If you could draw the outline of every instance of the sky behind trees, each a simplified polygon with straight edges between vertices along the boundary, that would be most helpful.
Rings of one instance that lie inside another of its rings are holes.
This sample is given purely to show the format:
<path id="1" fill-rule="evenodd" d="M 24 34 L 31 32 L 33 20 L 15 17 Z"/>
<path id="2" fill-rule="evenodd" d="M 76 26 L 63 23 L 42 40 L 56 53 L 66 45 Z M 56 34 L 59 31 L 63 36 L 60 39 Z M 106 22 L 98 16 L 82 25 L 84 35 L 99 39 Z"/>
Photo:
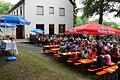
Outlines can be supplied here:
<path id="1" fill-rule="evenodd" d="M 15 4 L 19 1 L 21 0 L 0 0 L 0 1 L 4 1 L 9 2 L 12 4 Z"/>

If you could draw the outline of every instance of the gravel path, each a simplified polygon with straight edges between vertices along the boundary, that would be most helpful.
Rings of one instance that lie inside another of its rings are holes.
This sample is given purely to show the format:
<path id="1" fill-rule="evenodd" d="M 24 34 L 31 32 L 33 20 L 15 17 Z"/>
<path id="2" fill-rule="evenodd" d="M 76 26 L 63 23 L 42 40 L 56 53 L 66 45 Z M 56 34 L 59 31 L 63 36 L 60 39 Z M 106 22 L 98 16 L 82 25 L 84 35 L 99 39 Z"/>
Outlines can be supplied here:
<path id="1" fill-rule="evenodd" d="M 19 49 L 23 49 L 27 51 L 31 52 L 35 54 L 39 54 L 42 53 L 42 47 L 36 46 L 32 44 L 26 43 L 28 42 L 20 43 L 21 42 L 17 43 L 18 50 Z"/>

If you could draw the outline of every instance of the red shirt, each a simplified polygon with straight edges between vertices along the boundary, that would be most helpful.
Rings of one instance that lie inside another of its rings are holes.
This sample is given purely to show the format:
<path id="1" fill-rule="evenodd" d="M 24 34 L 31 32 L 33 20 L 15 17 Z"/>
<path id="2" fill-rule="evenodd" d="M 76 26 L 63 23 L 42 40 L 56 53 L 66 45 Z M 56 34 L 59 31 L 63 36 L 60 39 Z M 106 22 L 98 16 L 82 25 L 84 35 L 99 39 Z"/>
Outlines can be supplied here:
<path id="1" fill-rule="evenodd" d="M 79 58 L 77 54 L 73 54 L 71 55 L 71 59 L 73 62 L 77 62 L 77 61 Z"/>
<path id="2" fill-rule="evenodd" d="M 57 45 L 61 45 L 61 41 L 59 41 L 58 40 Z"/>
<path id="3" fill-rule="evenodd" d="M 54 42 L 50 42 L 49 45 L 55 45 L 55 43 Z"/>
<path id="4" fill-rule="evenodd" d="M 96 52 L 91 52 L 90 55 L 90 57 L 96 57 Z"/>

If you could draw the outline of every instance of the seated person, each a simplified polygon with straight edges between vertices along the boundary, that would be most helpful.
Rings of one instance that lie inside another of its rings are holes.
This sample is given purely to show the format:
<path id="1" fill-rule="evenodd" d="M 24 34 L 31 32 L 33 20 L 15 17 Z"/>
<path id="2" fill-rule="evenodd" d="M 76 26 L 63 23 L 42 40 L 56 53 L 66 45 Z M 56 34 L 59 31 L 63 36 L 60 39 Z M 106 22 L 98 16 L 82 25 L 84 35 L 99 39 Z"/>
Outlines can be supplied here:
<path id="1" fill-rule="evenodd" d="M 97 57 L 97 63 L 96 61 L 97 67 L 101 67 L 105 65 L 104 58 L 104 57 L 103 53 L 99 53 L 99 55 Z"/>
<path id="2" fill-rule="evenodd" d="M 65 48 L 66 48 L 64 44 L 63 43 L 60 47 L 60 51 L 61 53 L 65 52 Z"/>
<path id="3" fill-rule="evenodd" d="M 12 41 L 14 40 L 14 37 L 12 37 L 8 38 Z"/>
<path id="4" fill-rule="evenodd" d="M 91 45 L 90 47 L 89 45 L 87 50 L 89 54 L 93 51 L 92 50 Z"/>
<path id="5" fill-rule="evenodd" d="M 119 48 L 119 46 L 118 45 L 114 45 L 111 51 L 113 55 L 120 55 Z"/>
<path id="6" fill-rule="evenodd" d="M 95 48 L 93 49 L 92 50 L 92 51 L 89 55 L 90 58 L 96 58 L 96 52 L 97 52 Z"/>
<path id="7" fill-rule="evenodd" d="M 71 59 L 73 62 L 77 62 L 79 58 L 78 55 L 79 54 L 73 54 L 71 55 Z"/>
<path id="8" fill-rule="evenodd" d="M 79 44 L 77 44 L 74 49 L 76 51 L 80 51 L 80 47 Z"/>
<path id="9" fill-rule="evenodd" d="M 71 51 L 71 44 L 70 43 L 65 45 L 67 46 L 65 47 L 66 49 L 64 50 L 69 51 Z"/>
<path id="10" fill-rule="evenodd" d="M 56 43 L 57 45 L 61 45 L 61 41 L 59 39 Z"/>
<path id="11" fill-rule="evenodd" d="M 76 44 L 74 42 L 71 46 L 72 50 L 75 51 Z"/>
<path id="12" fill-rule="evenodd" d="M 54 41 L 50 41 L 49 45 L 55 45 Z"/>
<path id="13" fill-rule="evenodd" d="M 105 51 L 104 58 L 105 65 L 111 65 L 111 57 L 108 51 Z"/>
<path id="14" fill-rule="evenodd" d="M 10 36 L 8 35 L 6 35 L 5 38 L 7 40 L 9 40 Z"/>
<path id="15" fill-rule="evenodd" d="M 84 58 L 88 58 L 89 56 L 87 50 L 83 51 L 82 52 L 81 57 Z"/>

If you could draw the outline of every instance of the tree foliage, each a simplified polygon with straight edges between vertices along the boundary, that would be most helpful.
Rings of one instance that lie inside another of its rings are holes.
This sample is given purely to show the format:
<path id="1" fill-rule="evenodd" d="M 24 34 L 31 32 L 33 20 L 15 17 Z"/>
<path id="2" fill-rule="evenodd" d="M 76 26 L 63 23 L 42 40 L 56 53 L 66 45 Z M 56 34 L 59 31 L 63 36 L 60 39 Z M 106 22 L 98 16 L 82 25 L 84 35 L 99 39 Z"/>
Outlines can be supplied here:
<path id="1" fill-rule="evenodd" d="M 112 3 L 114 7 L 112 7 L 112 9 L 108 12 L 114 12 L 117 13 L 113 16 L 117 17 L 120 17 L 120 0 L 112 0 Z"/>
<path id="2" fill-rule="evenodd" d="M 120 4 L 117 3 L 120 3 L 120 0 L 85 0 L 81 3 L 85 6 L 82 8 L 83 12 L 83 17 L 89 17 L 95 15 L 99 15 L 99 24 L 102 24 L 103 20 L 103 15 L 107 14 L 111 12 L 116 12 L 116 14 L 114 15 L 119 16 L 120 14 L 120 9 L 119 8 Z"/>
<path id="3" fill-rule="evenodd" d="M 113 28 L 120 29 L 120 24 L 113 22 L 108 22 L 104 20 L 103 23 L 103 25 L 112 27 Z M 91 22 L 98 22 L 99 20 L 100 19 L 96 19 Z"/>
<path id="4" fill-rule="evenodd" d="M 2 1 L 0 1 L 0 15 L 4 15 L 8 13 L 9 7 L 12 5 L 10 3 Z"/>
<path id="5" fill-rule="evenodd" d="M 99 19 L 97 19 L 90 21 L 89 20 L 88 18 L 83 18 L 80 16 L 79 15 L 76 19 L 76 26 L 80 26 L 86 24 L 90 22 L 95 22 L 98 23 Z M 120 24 L 113 22 L 108 22 L 104 20 L 103 21 L 103 25 L 112 27 L 113 28 L 120 29 Z"/>
<path id="6" fill-rule="evenodd" d="M 89 19 L 87 18 L 83 18 L 80 16 L 76 18 L 76 25 L 74 26 L 78 26 L 83 25 L 87 23 Z"/>

